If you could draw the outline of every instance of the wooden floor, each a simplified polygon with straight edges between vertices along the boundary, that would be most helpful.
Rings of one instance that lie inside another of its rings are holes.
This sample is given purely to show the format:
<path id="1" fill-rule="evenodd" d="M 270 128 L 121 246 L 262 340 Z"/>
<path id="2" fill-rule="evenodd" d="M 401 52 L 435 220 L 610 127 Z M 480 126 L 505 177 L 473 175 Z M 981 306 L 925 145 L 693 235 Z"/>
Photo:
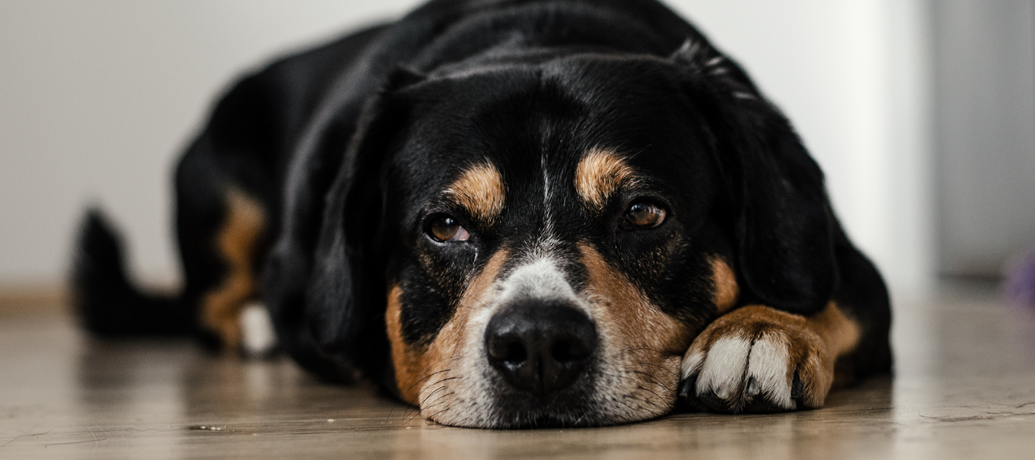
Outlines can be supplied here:
<path id="1" fill-rule="evenodd" d="M 1035 313 L 1001 304 L 992 292 L 954 291 L 929 299 L 897 302 L 894 338 L 898 368 L 896 377 L 872 380 L 858 388 L 834 393 L 823 410 L 787 414 L 738 416 L 682 414 L 628 426 L 591 429 L 524 431 L 491 431 L 448 428 L 425 422 L 411 409 L 380 397 L 367 387 L 344 388 L 318 384 L 285 359 L 257 363 L 205 354 L 188 342 L 106 342 L 85 338 L 61 309 L 40 304 L 31 308 L 0 307 L 0 459 L 222 458 L 444 458 L 650 458 L 763 458 L 772 459 L 911 458 L 1035 458 Z"/>

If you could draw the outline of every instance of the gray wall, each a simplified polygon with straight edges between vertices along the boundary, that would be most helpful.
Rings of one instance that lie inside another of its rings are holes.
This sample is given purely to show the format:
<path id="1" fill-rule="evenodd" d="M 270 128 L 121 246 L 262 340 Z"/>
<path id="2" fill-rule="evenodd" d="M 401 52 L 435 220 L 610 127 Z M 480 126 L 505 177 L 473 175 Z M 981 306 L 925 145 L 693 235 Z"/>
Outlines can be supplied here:
<path id="1" fill-rule="evenodd" d="M 933 3 L 936 40 L 936 103 L 939 223 L 938 249 L 940 271 L 945 274 L 961 276 L 997 276 L 1007 260 L 1035 244 L 1035 34 L 1035 2 L 1028 0 L 938 0 Z"/>

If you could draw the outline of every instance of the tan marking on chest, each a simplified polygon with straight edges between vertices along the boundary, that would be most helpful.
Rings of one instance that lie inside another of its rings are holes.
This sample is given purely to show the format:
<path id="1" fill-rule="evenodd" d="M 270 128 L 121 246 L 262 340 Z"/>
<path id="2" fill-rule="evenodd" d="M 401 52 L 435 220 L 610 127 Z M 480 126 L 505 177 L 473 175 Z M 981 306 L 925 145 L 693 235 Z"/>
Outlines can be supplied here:
<path id="1" fill-rule="evenodd" d="M 493 224 L 502 212 L 505 201 L 505 190 L 502 177 L 497 168 L 490 163 L 486 162 L 471 166 L 462 173 L 446 190 L 446 194 L 459 205 L 465 208 L 469 214 L 485 223 Z"/>
<path id="2" fill-rule="evenodd" d="M 576 168 L 575 179 L 575 188 L 585 205 L 591 210 L 598 213 L 602 211 L 609 198 L 619 191 L 622 186 L 635 184 L 637 179 L 633 170 L 616 153 L 605 149 L 595 148 L 586 152 Z"/>

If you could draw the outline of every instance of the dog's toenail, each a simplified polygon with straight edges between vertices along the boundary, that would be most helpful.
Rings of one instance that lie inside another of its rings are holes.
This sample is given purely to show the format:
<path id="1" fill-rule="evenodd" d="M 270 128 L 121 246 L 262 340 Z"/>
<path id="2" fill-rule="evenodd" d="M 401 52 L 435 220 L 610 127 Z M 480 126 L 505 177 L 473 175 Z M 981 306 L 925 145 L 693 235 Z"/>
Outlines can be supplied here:
<path id="1" fill-rule="evenodd" d="M 712 391 L 718 399 L 727 400 L 730 395 L 729 386 L 721 386 L 718 388 L 712 388 Z"/>
<path id="2" fill-rule="evenodd" d="M 679 395 L 682 398 L 689 398 L 696 395 L 696 384 L 698 376 L 697 374 L 693 374 L 688 377 L 684 380 L 680 386 Z"/>
<path id="3" fill-rule="evenodd" d="M 758 380 L 754 377 L 750 377 L 747 385 L 745 395 L 752 397 L 757 396 L 760 392 L 761 389 Z"/>
<path id="4" fill-rule="evenodd" d="M 803 395 L 803 384 L 801 380 L 798 372 L 796 371 L 794 375 L 792 386 L 791 395 L 791 399 L 800 399 Z"/>

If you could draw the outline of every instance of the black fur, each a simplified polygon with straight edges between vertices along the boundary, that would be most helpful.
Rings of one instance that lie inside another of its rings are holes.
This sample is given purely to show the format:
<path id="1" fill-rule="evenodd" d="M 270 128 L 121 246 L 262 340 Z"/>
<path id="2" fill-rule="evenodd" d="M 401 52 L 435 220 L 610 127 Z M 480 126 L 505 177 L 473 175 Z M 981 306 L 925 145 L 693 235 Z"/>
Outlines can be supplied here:
<path id="1" fill-rule="evenodd" d="M 359 372 L 392 389 L 394 383 L 384 322 L 385 293 L 391 282 L 408 286 L 404 313 L 407 342 L 427 343 L 452 313 L 463 282 L 487 261 L 476 254 L 490 254 L 503 245 L 519 251 L 543 223 L 543 209 L 532 204 L 544 181 L 566 184 L 581 153 L 604 146 L 627 154 L 626 160 L 650 180 L 640 191 L 673 211 L 669 223 L 649 231 L 615 230 L 615 220 L 636 196 L 622 196 L 608 203 L 602 217 L 587 212 L 572 189 L 557 190 L 559 250 L 575 255 L 573 241 L 587 241 L 638 285 L 669 315 L 700 328 L 713 318 L 708 257 L 718 255 L 734 262 L 743 302 L 759 302 L 786 311 L 810 315 L 834 298 L 863 329 L 863 341 L 850 361 L 857 376 L 889 369 L 889 309 L 885 287 L 873 265 L 851 245 L 830 209 L 821 173 L 784 116 L 761 95 L 740 67 L 712 46 L 697 30 L 655 0 L 433 0 L 396 23 L 367 29 L 311 51 L 285 58 L 242 80 L 221 99 L 205 129 L 184 156 L 177 171 L 177 229 L 187 285 L 177 300 L 142 295 L 126 280 L 115 238 L 95 215 L 88 219 L 75 272 L 80 312 L 89 329 L 106 334 L 161 333 L 160 326 L 183 333 L 197 330 L 192 316 L 202 295 L 218 283 L 226 269 L 212 249 L 214 235 L 225 214 L 223 197 L 229 186 L 238 187 L 261 201 L 271 219 L 262 251 L 262 297 L 269 307 L 282 347 L 305 367 L 332 380 L 350 380 Z M 507 212 L 496 224 L 479 223 L 442 201 L 439 192 L 468 165 L 490 157 L 508 181 Z M 423 232 L 435 212 L 456 214 L 475 235 L 469 246 L 444 248 L 434 246 Z M 550 172 L 544 180 L 539 168 L 548 162 Z M 578 287 L 581 275 L 575 270 L 570 281 Z"/>

